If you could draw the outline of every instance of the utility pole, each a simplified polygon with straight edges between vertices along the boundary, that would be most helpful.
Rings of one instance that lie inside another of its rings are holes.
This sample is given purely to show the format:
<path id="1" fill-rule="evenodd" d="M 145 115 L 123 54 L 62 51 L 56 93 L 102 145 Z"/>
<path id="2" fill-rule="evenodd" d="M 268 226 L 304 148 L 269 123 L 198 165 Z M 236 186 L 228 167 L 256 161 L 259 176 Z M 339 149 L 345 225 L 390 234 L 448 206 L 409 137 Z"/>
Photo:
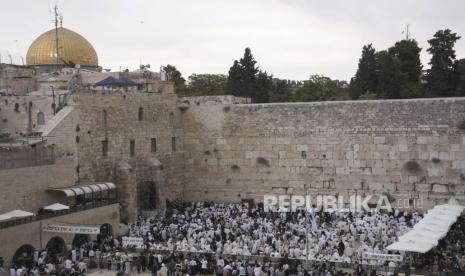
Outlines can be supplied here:
<path id="1" fill-rule="evenodd" d="M 409 24 L 407 24 L 406 29 L 406 40 L 409 40 L 410 38 Z"/>

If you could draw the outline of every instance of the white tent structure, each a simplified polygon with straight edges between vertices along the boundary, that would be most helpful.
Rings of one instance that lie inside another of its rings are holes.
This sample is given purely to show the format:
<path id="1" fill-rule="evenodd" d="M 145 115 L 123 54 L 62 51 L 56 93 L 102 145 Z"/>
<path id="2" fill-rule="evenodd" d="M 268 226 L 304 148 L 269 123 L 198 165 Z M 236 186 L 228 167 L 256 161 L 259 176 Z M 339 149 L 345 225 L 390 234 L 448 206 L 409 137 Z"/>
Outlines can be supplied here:
<path id="1" fill-rule="evenodd" d="M 57 211 L 64 210 L 68 210 L 70 207 L 69 206 L 58 203 L 53 203 L 55 204 L 52 204 L 43 208 L 45 210 Z"/>
<path id="2" fill-rule="evenodd" d="M 21 210 L 14 210 L 0 215 L 0 221 L 3 221 L 8 220 L 14 218 L 19 218 L 23 217 L 34 216 L 34 213 L 29 212 Z"/>
<path id="3" fill-rule="evenodd" d="M 450 204 L 439 205 L 428 211 L 424 218 L 414 226 L 412 230 L 408 232 L 399 238 L 399 241 L 392 244 L 387 247 L 388 250 L 405 251 L 423 253 L 427 252 L 437 245 L 439 240 L 445 237 L 449 231 L 451 226 L 456 222 L 458 218 L 465 208 L 464 206 L 456 205 L 449 203 Z"/>

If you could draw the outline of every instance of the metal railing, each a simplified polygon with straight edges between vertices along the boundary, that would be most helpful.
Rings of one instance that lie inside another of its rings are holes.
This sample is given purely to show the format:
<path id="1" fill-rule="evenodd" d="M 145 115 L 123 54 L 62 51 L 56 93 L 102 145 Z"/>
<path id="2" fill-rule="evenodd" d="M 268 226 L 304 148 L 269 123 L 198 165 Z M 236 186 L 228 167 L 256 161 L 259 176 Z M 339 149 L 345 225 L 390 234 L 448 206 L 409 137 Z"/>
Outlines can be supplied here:
<path id="1" fill-rule="evenodd" d="M 20 218 L 16 218 L 6 221 L 0 222 L 0 229 L 3 229 L 20 225 L 34 222 L 42 220 L 47 219 L 58 217 L 74 213 L 88 210 L 118 203 L 117 199 L 106 199 L 106 200 L 90 202 L 83 204 L 71 207 L 70 209 L 58 211 L 49 211 L 32 216 L 28 217 Z"/>

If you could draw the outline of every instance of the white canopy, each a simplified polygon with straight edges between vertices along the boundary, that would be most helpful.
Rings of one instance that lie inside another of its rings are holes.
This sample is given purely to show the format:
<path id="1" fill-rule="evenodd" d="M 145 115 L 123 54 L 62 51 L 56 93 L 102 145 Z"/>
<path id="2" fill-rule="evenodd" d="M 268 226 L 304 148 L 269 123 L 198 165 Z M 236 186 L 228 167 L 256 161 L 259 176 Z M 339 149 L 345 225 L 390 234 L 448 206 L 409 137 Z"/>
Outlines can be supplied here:
<path id="1" fill-rule="evenodd" d="M 116 185 L 115 184 L 110 182 L 105 182 L 107 183 L 98 183 L 83 185 L 77 185 L 68 187 L 58 188 L 49 188 L 48 191 L 50 191 L 63 192 L 66 196 L 67 197 L 72 197 L 80 195 L 89 194 L 94 194 L 92 193 L 107 191 L 116 189 Z"/>
<path id="2" fill-rule="evenodd" d="M 32 216 L 35 214 L 33 213 L 21 210 L 14 210 L 0 215 L 0 221 L 8 220 L 14 218 L 18 218 Z"/>
<path id="3" fill-rule="evenodd" d="M 44 210 L 50 210 L 55 211 L 66 210 L 70 208 L 69 206 L 58 203 L 53 203 L 55 204 L 52 204 L 48 206 L 44 207 Z"/>
<path id="4" fill-rule="evenodd" d="M 401 242 L 397 242 L 393 244 L 392 244 L 387 248 L 388 250 L 401 251 L 407 251 L 424 253 L 427 252 L 432 249 L 435 245 L 430 243 L 423 243 L 418 241 L 408 240 L 410 241 Z"/>
<path id="5" fill-rule="evenodd" d="M 388 250 L 406 251 L 423 253 L 427 252 L 437 245 L 439 240 L 445 237 L 453 224 L 457 221 L 457 217 L 462 213 L 465 207 L 459 205 L 449 204 L 435 206 L 432 210 L 429 210 L 422 220 L 415 225 L 412 230 L 408 232 L 399 238 L 399 241 L 392 244 L 387 247 Z"/>

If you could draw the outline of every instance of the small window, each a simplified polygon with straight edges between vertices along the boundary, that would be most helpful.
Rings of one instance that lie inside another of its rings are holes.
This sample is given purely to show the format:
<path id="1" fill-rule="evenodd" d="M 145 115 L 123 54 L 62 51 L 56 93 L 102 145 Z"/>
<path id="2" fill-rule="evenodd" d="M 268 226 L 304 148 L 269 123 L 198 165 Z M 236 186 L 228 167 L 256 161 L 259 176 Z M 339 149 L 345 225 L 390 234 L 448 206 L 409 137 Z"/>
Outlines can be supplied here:
<path id="1" fill-rule="evenodd" d="M 130 155 L 132 158 L 135 154 L 135 140 L 130 140 Z"/>
<path id="2" fill-rule="evenodd" d="M 104 141 L 102 141 L 102 157 L 107 157 L 108 155 L 108 141 L 106 140 Z"/>
<path id="3" fill-rule="evenodd" d="M 45 120 L 44 113 L 42 112 L 38 112 L 37 115 L 37 125 L 43 125 L 45 124 Z"/>
<path id="4" fill-rule="evenodd" d="M 172 142 L 171 140 L 172 144 L 171 142 L 172 148 L 173 153 L 175 150 L 176 152 L 176 137 L 172 137 Z"/>
<path id="5" fill-rule="evenodd" d="M 156 153 L 157 144 L 156 143 L 156 138 L 151 138 L 151 151 L 152 153 Z"/>
<path id="6" fill-rule="evenodd" d="M 305 151 L 301 151 L 301 157 L 302 159 L 306 159 L 307 157 L 307 152 Z"/>
<path id="7" fill-rule="evenodd" d="M 143 108 L 141 107 L 139 107 L 138 114 L 138 120 L 141 121 L 143 120 Z"/>
<path id="8" fill-rule="evenodd" d="M 104 110 L 102 112 L 102 127 L 105 128 L 107 127 L 107 112 L 108 111 Z"/>
<path id="9" fill-rule="evenodd" d="M 169 121 L 171 125 L 174 125 L 174 115 L 172 111 L 169 115 Z"/>

